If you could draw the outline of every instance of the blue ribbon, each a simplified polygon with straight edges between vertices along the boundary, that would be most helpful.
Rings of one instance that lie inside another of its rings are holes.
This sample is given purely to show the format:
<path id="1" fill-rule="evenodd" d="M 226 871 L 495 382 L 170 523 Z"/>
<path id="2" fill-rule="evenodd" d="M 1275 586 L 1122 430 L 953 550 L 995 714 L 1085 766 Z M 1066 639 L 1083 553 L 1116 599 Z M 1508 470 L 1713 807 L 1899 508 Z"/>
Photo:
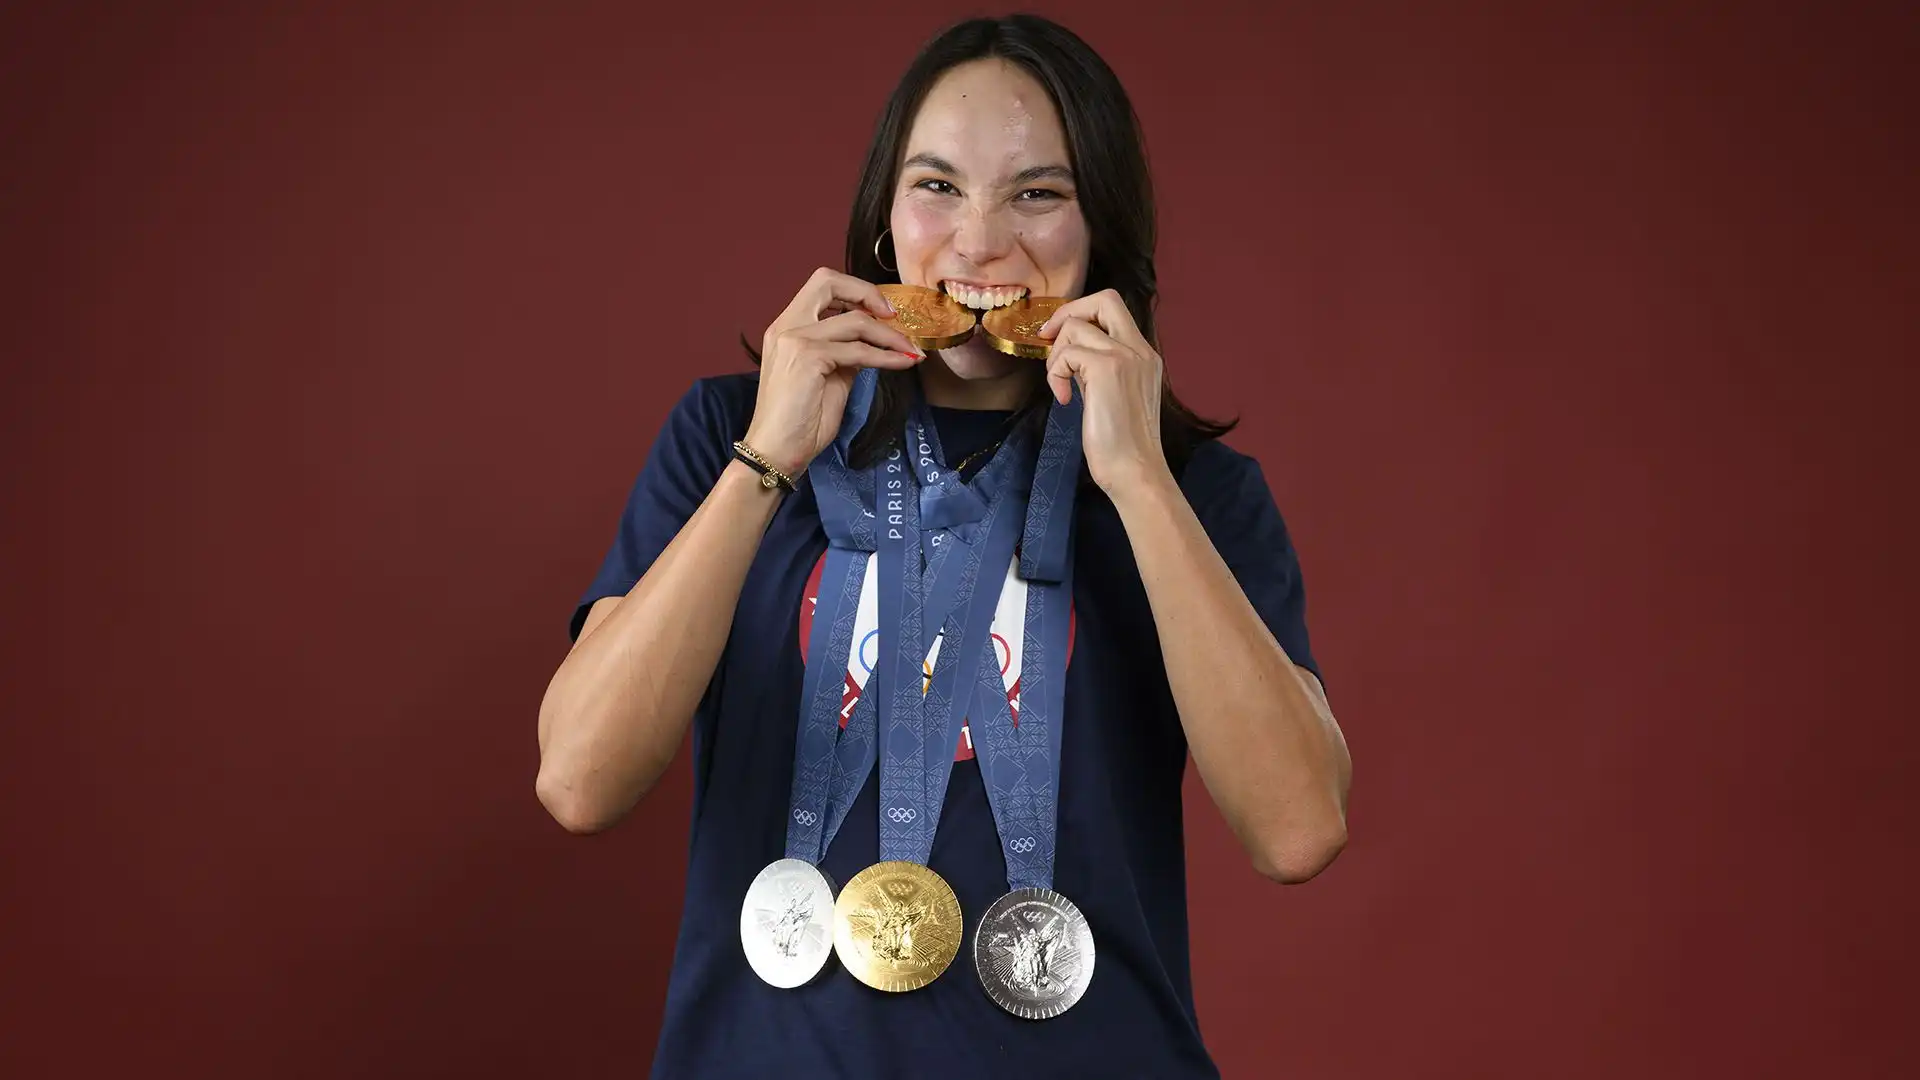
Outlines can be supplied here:
<path id="1" fill-rule="evenodd" d="M 999 661 L 989 640 L 979 648 L 976 686 L 972 708 L 974 745 L 1006 861 L 1009 888 L 1051 888 L 1057 841 L 1060 752 L 1072 601 L 1072 520 L 1081 456 L 1081 399 L 1076 395 L 1067 406 L 1055 405 L 1050 412 L 1026 514 L 1026 537 L 1022 548 L 1021 577 L 1028 582 L 1020 681 L 1020 715 L 1015 726 Z"/>
<path id="2" fill-rule="evenodd" d="M 924 654 L 913 651 L 923 637 L 922 552 L 919 536 L 919 506 L 903 447 L 894 447 L 880 464 L 875 494 L 878 523 L 878 575 L 879 661 L 862 694 L 876 696 L 879 744 L 879 844 L 881 861 L 909 858 L 928 816 L 924 803 L 922 752 L 926 734 L 919 724 L 919 660 Z"/>
<path id="3" fill-rule="evenodd" d="M 1067 405 L 1052 405 L 1035 468 L 1022 547 L 1020 577 L 1030 582 L 1058 582 L 1066 580 L 1070 558 L 1074 499 L 1082 460 L 1081 428 L 1084 400 L 1076 384 Z"/>
<path id="4" fill-rule="evenodd" d="M 1037 461 L 1024 430 L 1016 430 L 990 464 L 969 484 L 942 467 L 938 437 L 921 403 L 911 414 L 902 444 L 868 470 L 852 470 L 847 450 L 870 412 L 877 376 L 864 370 L 855 379 L 840 434 L 808 471 L 830 542 L 815 609 L 796 751 L 793 808 L 788 825 L 788 855 L 819 861 L 877 761 L 880 765 L 880 859 L 925 863 L 931 852 L 961 725 L 973 715 L 984 774 L 1002 780 L 988 789 L 1011 872 L 1024 880 L 1050 881 L 1058 768 L 1058 731 L 1071 591 L 1070 523 L 1079 465 L 1080 402 L 1053 407 Z M 1021 576 L 1030 582 L 1020 725 L 1014 728 L 989 631 L 1018 540 Z M 838 657 L 847 656 L 869 551 L 878 552 L 880 658 L 843 730 L 838 723 L 845 683 Z M 966 681 L 970 657 L 982 657 L 973 690 L 955 694 Z M 930 679 L 921 674 L 936 635 L 943 642 Z M 1003 813 L 1023 799 L 1034 807 L 1016 822 Z"/>
<path id="5" fill-rule="evenodd" d="M 880 522 L 879 567 L 882 665 L 875 673 L 880 738 L 880 859 L 925 863 L 930 855 L 965 711 L 954 708 L 955 688 L 988 630 L 1020 529 L 1032 462 L 1021 438 L 1010 439 L 970 490 L 939 462 L 937 442 L 923 403 L 916 406 L 907 428 L 904 454 L 888 459 L 877 496 Z M 924 661 L 937 635 L 944 643 L 930 678 L 923 677 Z M 931 505 L 944 527 L 923 521 L 922 509 Z"/>
<path id="6" fill-rule="evenodd" d="M 925 730 L 942 735 L 942 741 L 924 746 L 926 799 L 937 820 L 951 775 L 951 765 L 972 696 L 971 658 L 983 646 L 990 650 L 990 632 L 1000 593 L 1008 574 L 1027 509 L 1027 490 L 1031 482 L 1033 464 L 1025 432 L 1017 430 L 1008 438 L 999 455 L 970 485 L 985 497 L 983 517 L 958 523 L 940 546 L 948 560 L 966 560 L 955 579 L 971 585 L 962 587 L 941 630 L 941 645 L 923 700 Z M 923 841 L 929 853 L 934 835 L 930 828 Z"/>
<path id="7" fill-rule="evenodd" d="M 911 448 L 914 455 L 921 487 L 919 492 L 921 521 L 925 529 L 958 534 L 963 542 L 971 542 L 973 530 L 964 528 L 986 517 L 990 500 L 984 488 L 978 491 L 961 480 L 957 471 L 943 469 L 940 464 L 945 458 L 936 426 L 931 423 L 923 407 L 915 410 Z M 991 466 L 976 478 L 976 485 L 994 471 Z"/>
<path id="8" fill-rule="evenodd" d="M 872 738 L 848 740 L 838 725 L 846 675 L 839 659 L 848 655 L 867 563 L 866 553 L 875 550 L 871 473 L 852 469 L 847 460 L 852 441 L 870 414 L 879 372 L 869 368 L 856 374 L 837 438 L 809 466 L 808 473 L 829 543 L 812 618 L 806 672 L 800 701 L 785 850 L 786 857 L 818 863 L 859 790 L 845 791 L 833 783 L 838 754 L 866 755 L 871 762 Z"/>

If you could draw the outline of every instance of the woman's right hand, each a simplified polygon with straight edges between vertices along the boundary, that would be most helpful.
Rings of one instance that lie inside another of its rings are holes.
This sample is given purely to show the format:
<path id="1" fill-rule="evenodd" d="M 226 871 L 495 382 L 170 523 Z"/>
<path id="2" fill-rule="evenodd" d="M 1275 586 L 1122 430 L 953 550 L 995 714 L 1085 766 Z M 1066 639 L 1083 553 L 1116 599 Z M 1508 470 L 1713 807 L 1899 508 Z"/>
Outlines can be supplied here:
<path id="1" fill-rule="evenodd" d="M 757 400 L 745 443 L 791 477 L 797 477 L 837 435 L 855 374 L 863 367 L 903 370 L 915 367 L 925 358 L 901 332 L 879 322 L 893 312 L 875 285 L 825 268 L 816 271 L 778 318 L 767 329 L 763 339 Z"/>

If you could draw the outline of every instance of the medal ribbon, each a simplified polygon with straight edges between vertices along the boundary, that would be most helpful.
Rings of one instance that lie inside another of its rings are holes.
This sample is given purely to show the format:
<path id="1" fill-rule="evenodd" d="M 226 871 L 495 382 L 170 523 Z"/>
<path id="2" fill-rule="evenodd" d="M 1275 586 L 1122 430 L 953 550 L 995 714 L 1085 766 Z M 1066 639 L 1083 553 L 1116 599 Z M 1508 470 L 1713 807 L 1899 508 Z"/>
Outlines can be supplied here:
<path id="1" fill-rule="evenodd" d="M 973 591 L 979 587 L 978 569 L 971 573 L 941 573 L 947 559 L 960 550 L 971 551 L 977 560 L 982 556 L 981 541 L 987 540 L 994 522 L 1013 529 L 1011 537 L 1018 537 L 1034 466 L 1027 460 L 1025 431 L 1015 429 L 1003 442 L 1005 452 L 992 459 L 970 484 L 961 481 L 957 472 L 942 469 L 938 463 L 946 459 L 936 429 L 922 408 L 911 417 L 910 429 L 915 477 L 919 485 L 920 533 L 925 569 L 927 611 L 942 617 L 956 613 L 956 605 L 986 599 L 996 604 L 1004 573 L 994 576 L 991 596 L 973 597 Z M 923 626 L 923 659 L 945 626 L 930 619 Z M 1003 524 L 1008 515 L 997 507 L 1002 497 L 1017 500 L 1012 525 Z M 1013 548 L 1009 540 L 1005 562 L 1010 563 Z"/>
<path id="2" fill-rule="evenodd" d="M 1010 889 L 1051 888 L 1056 846 L 1061 739 L 1072 598 L 1072 526 L 1075 490 L 1080 469 L 1082 400 L 1077 390 L 1070 404 L 1051 408 L 1028 503 L 1020 573 L 1028 583 L 1017 723 L 1013 717 L 999 661 L 989 640 L 976 647 L 978 674 L 972 706 L 974 745 L 1005 857 Z"/>
<path id="3" fill-rule="evenodd" d="M 785 850 L 785 857 L 818 863 L 859 790 L 838 791 L 830 781 L 839 752 L 872 757 L 871 727 L 862 746 L 857 732 L 851 741 L 838 724 L 846 677 L 839 658 L 848 656 L 869 552 L 876 550 L 871 473 L 855 470 L 846 461 L 851 442 L 869 415 L 877 383 L 877 370 L 865 369 L 856 375 L 838 436 L 809 466 L 808 473 L 829 543 L 812 618 L 806 670 L 800 701 Z"/>
<path id="4" fill-rule="evenodd" d="M 879 526 L 879 614 L 883 660 L 875 674 L 880 748 L 880 860 L 926 863 L 931 851 L 965 711 L 953 708 L 956 683 L 987 636 L 998 595 L 1019 534 L 1032 467 L 1023 439 L 1010 440 L 969 489 L 939 464 L 937 439 L 922 402 L 909 420 L 904 450 L 885 461 L 876 492 Z M 930 678 L 922 672 L 937 633 L 943 643 Z"/>
<path id="5" fill-rule="evenodd" d="M 939 545 L 948 559 L 968 561 L 956 580 L 972 583 L 949 608 L 950 615 L 941 629 L 939 652 L 926 681 L 924 730 L 945 735 L 942 741 L 925 745 L 927 801 L 937 815 L 943 808 L 953 758 L 973 693 L 972 658 L 982 646 L 990 649 L 992 621 L 1025 518 L 1033 464 L 1025 431 L 1017 429 L 1009 435 L 1001 451 L 968 486 L 949 471 L 940 481 L 979 501 L 985 511 L 978 519 L 965 512 L 952 515 L 952 528 Z M 945 460 L 932 424 L 923 425 L 923 442 L 932 448 L 932 461 Z M 942 511 L 963 504 L 944 495 L 933 504 Z M 926 506 L 929 476 L 922 472 L 922 503 Z M 923 843 L 930 853 L 934 833 L 931 824 Z"/>

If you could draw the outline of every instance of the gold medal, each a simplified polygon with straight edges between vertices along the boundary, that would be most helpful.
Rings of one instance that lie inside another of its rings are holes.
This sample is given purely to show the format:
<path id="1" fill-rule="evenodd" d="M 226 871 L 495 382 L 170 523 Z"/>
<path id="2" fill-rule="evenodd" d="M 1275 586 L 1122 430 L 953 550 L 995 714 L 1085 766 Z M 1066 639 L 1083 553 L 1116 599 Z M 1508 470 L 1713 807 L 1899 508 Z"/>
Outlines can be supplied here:
<path id="1" fill-rule="evenodd" d="M 981 322 L 987 344 L 1001 352 L 1028 359 L 1046 359 L 1049 355 L 1052 342 L 1038 336 L 1040 330 L 1058 309 L 1070 301 L 1057 297 L 1028 297 L 1004 307 L 996 308 L 986 312 Z"/>
<path id="2" fill-rule="evenodd" d="M 910 991 L 926 986 L 946 970 L 958 953 L 964 931 L 959 901 L 950 886 L 934 871 L 918 863 L 890 861 L 875 864 L 853 876 L 834 904 L 834 937 L 836 954 L 845 968 L 866 985 L 888 992 Z"/>
<path id="3" fill-rule="evenodd" d="M 876 287 L 896 312 L 893 317 L 881 322 L 898 330 L 923 351 L 955 347 L 966 342 L 974 333 L 977 318 L 974 312 L 939 290 L 903 284 L 883 284 Z"/>

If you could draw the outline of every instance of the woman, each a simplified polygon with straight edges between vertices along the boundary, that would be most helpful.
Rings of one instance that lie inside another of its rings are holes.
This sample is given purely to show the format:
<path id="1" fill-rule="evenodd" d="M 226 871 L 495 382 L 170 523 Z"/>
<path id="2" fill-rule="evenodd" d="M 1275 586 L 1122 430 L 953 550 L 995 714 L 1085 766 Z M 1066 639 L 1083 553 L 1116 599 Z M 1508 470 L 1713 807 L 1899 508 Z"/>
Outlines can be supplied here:
<path id="1" fill-rule="evenodd" d="M 555 676 L 541 710 L 539 798 L 567 829 L 588 833 L 616 823 L 660 777 L 693 724 L 696 796 L 684 910 L 653 1076 L 667 1077 L 1002 1076 L 1213 1077 L 1194 1017 L 1187 950 L 1181 784 L 1187 752 L 1258 871 L 1282 883 L 1313 878 L 1342 848 L 1349 760 L 1310 659 L 1298 562 L 1259 469 L 1171 396 L 1152 337 L 1154 216 L 1143 148 L 1130 103 L 1109 68 L 1076 36 L 1040 18 L 967 21 L 935 39 L 911 65 L 880 120 L 853 210 L 844 273 L 817 271 L 764 334 L 757 374 L 702 379 L 674 410 L 634 488 L 616 541 L 571 624 L 577 642 Z M 924 354 L 898 330 L 876 282 L 936 287 L 981 310 L 1025 296 L 1069 298 L 1039 333 L 1053 344 L 1045 361 L 991 350 L 983 337 Z M 1017 545 L 1004 583 L 991 552 L 973 589 L 998 599 L 908 634 L 896 592 L 939 597 L 938 538 L 1010 536 Z M 937 902 L 844 918 L 845 899 L 885 855 L 955 901 L 965 934 L 935 930 Z M 1078 952 L 1031 914 L 980 930 L 1022 877 L 1084 920 Z M 783 854 L 843 885 L 841 904 L 794 887 L 778 912 L 743 901 Z M 787 987 L 768 976 L 763 957 L 800 948 L 833 907 L 837 961 Z M 951 963 L 909 991 L 871 975 L 942 934 L 961 939 Z M 923 497 L 902 502 L 920 544 L 894 536 L 884 486 L 906 450 Z M 1016 1013 L 1008 987 L 1081 981 L 1044 1020 Z M 990 507 L 970 526 L 942 523 L 928 491 L 1024 514 L 1024 534 Z M 911 660 L 937 624 L 934 650 L 921 670 L 901 676 L 893 657 Z M 1075 453 L 1085 460 L 1042 500 L 1044 478 Z M 809 691 L 825 686 L 827 718 L 810 715 Z M 986 692 L 968 689 L 977 646 Z M 900 792 L 922 800 L 927 816 L 898 808 Z M 937 752 L 897 753 L 896 736 Z M 1066 650 L 1039 649 L 1042 634 L 1059 634 Z M 844 571 L 847 603 L 828 594 Z"/>

